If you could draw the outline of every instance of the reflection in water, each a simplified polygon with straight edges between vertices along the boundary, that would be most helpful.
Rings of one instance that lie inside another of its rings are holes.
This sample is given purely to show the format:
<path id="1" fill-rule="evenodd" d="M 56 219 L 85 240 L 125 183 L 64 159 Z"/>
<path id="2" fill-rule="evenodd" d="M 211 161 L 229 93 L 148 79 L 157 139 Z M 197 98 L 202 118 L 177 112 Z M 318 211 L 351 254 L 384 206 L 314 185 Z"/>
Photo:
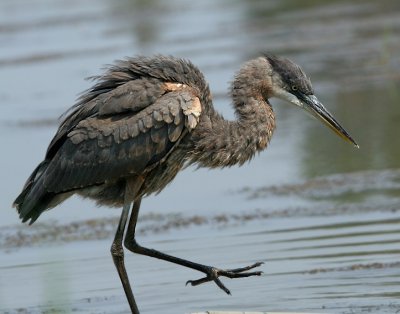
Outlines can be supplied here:
<path id="1" fill-rule="evenodd" d="M 165 2 L 154 0 L 147 1 L 143 0 L 129 0 L 127 1 L 109 2 L 110 10 L 118 19 L 113 22 L 112 29 L 107 33 L 111 36 L 125 34 L 133 37 L 133 45 L 137 47 L 138 50 L 145 50 L 146 46 L 151 44 L 160 40 L 161 33 L 160 29 L 162 26 L 160 22 L 162 22 L 159 17 L 160 12 L 163 12 L 166 16 L 169 12 L 169 5 Z"/>
<path id="2" fill-rule="evenodd" d="M 365 88 L 352 90 L 346 89 L 342 91 L 339 87 L 332 102 L 336 103 L 335 112 L 341 118 L 344 126 L 350 125 L 361 148 L 357 151 L 338 142 L 335 138 L 317 130 L 317 126 L 310 127 L 307 134 L 303 138 L 302 151 L 303 171 L 306 177 L 312 177 L 318 175 L 324 175 L 336 173 L 345 173 L 367 169 L 400 168 L 400 146 L 395 144 L 399 133 L 400 111 L 398 104 L 400 100 L 400 89 L 389 81 L 386 88 L 382 86 L 377 87 L 369 85 Z M 316 158 L 316 154 L 324 154 L 324 158 Z"/>

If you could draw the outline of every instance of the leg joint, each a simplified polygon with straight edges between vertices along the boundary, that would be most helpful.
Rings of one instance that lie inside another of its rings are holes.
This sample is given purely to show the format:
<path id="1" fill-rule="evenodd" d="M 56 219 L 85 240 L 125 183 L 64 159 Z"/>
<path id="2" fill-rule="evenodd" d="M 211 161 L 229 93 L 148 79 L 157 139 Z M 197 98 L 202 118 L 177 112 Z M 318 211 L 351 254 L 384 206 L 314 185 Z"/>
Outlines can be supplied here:
<path id="1" fill-rule="evenodd" d="M 122 258 L 124 257 L 124 253 L 122 245 L 114 242 L 112 245 L 110 250 L 113 257 L 118 257 Z"/>
<path id="2" fill-rule="evenodd" d="M 135 238 L 127 237 L 126 237 L 124 241 L 124 246 L 129 250 L 135 253 L 138 253 L 140 246 L 137 242 Z"/>

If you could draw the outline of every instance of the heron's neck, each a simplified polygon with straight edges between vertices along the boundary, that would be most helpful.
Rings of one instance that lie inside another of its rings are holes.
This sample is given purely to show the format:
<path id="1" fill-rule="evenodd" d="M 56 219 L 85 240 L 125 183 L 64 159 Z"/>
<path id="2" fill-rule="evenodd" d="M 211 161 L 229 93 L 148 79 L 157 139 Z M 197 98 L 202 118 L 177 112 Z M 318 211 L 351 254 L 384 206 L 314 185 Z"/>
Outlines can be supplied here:
<path id="1" fill-rule="evenodd" d="M 237 120 L 233 121 L 227 121 L 219 114 L 212 109 L 208 115 L 204 115 L 201 122 L 196 129 L 194 134 L 195 156 L 194 161 L 202 166 L 209 167 L 222 167 L 231 166 L 236 164 L 240 165 L 249 160 L 259 151 L 264 150 L 267 146 L 272 136 L 275 126 L 275 118 L 271 105 L 264 100 L 265 98 L 260 90 L 248 85 L 246 76 L 239 73 L 232 86 L 232 92 L 231 92 Z"/>

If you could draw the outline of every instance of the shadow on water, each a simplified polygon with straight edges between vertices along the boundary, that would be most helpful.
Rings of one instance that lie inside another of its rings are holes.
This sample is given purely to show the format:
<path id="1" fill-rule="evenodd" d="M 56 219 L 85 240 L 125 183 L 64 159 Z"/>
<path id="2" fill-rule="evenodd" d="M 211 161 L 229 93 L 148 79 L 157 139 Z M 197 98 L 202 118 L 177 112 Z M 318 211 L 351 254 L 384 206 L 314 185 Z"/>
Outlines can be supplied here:
<path id="1" fill-rule="evenodd" d="M 82 77 L 98 74 L 100 66 L 125 56 L 160 53 L 176 55 L 190 59 L 204 71 L 213 92 L 216 107 L 229 119 L 233 116 L 226 90 L 233 74 L 244 60 L 266 51 L 291 57 L 301 65 L 311 77 L 318 97 L 359 142 L 360 149 L 356 150 L 295 109 L 272 100 L 279 125 L 269 149 L 244 167 L 212 171 L 188 169 L 178 176 L 172 185 L 158 196 L 146 198 L 138 227 L 141 243 L 169 253 L 207 264 L 231 268 L 261 260 L 266 262 L 263 277 L 226 282 L 234 296 L 227 298 L 212 285 L 185 288 L 184 283 L 198 275 L 192 271 L 140 256 L 127 254 L 127 269 L 132 279 L 136 298 L 144 313 L 186 313 L 204 310 L 299 311 L 338 313 L 395 313 L 399 311 L 400 269 L 399 259 L 400 155 L 397 137 L 400 130 L 400 44 L 398 36 L 400 28 L 399 1 L 367 1 L 351 3 L 344 1 L 197 1 L 94 1 L 23 1 L 3 0 L 0 6 L 0 69 L 4 78 L 0 92 L 0 145 L 7 148 L 2 153 L 2 185 L 0 189 L 0 313 L 120 313 L 128 310 L 123 291 L 109 255 L 109 249 L 120 212 L 102 208 L 94 209 L 92 203 L 74 199 L 47 213 L 30 228 L 20 224 L 10 205 L 26 177 L 41 159 L 58 123 L 57 117 L 73 103 L 75 95 L 91 85 Z"/>

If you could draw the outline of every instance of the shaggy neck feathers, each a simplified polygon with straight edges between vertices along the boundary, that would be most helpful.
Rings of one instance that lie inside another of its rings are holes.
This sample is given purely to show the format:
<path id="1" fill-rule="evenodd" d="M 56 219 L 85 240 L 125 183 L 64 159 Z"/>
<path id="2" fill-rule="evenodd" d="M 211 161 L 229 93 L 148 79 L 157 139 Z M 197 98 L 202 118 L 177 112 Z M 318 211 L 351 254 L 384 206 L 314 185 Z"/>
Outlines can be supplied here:
<path id="1" fill-rule="evenodd" d="M 213 168 L 231 166 L 236 164 L 240 165 L 249 160 L 258 152 L 266 148 L 272 136 L 275 126 L 275 118 L 272 108 L 267 100 L 271 93 L 271 77 L 269 63 L 263 58 L 259 58 L 245 63 L 236 76 L 231 88 L 231 94 L 237 120 L 233 121 L 226 120 L 219 114 L 213 110 L 209 116 L 206 115 L 196 130 L 193 135 L 195 148 L 193 162 L 197 162 L 201 166 Z"/>

